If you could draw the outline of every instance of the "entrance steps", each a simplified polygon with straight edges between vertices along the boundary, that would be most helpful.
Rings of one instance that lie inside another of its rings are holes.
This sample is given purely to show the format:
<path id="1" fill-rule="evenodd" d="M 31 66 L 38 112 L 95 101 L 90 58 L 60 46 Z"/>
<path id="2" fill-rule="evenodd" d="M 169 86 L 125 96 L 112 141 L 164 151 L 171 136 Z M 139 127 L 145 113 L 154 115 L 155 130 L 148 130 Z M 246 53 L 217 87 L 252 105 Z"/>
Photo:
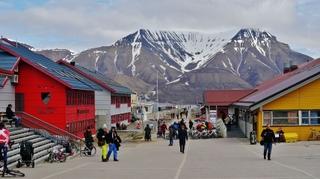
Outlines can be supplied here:
<path id="1" fill-rule="evenodd" d="M 57 145 L 54 141 L 48 139 L 38 134 L 32 130 L 28 128 L 8 128 L 10 132 L 10 140 L 14 142 L 14 143 L 11 148 L 8 152 L 8 167 L 11 168 L 16 167 L 17 161 L 21 158 L 20 155 L 20 143 L 23 141 L 28 141 L 33 143 L 34 153 L 33 160 L 34 158 L 35 163 L 43 162 L 47 159 L 49 155 L 49 151 L 53 149 L 53 147 L 57 146 L 62 147 L 61 145 Z"/>

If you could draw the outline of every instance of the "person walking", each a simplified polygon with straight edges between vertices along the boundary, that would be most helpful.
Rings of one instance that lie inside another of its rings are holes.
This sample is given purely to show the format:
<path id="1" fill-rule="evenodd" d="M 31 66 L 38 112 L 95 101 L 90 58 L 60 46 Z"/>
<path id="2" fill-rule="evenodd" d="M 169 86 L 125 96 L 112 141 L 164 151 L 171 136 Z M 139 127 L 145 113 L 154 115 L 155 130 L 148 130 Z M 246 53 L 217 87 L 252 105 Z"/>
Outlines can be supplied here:
<path id="1" fill-rule="evenodd" d="M 178 133 L 179 142 L 180 148 L 180 152 L 183 153 L 184 153 L 185 148 L 186 140 L 188 140 L 188 136 L 187 132 L 186 127 L 185 125 L 181 125 Z"/>
<path id="2" fill-rule="evenodd" d="M 106 124 L 104 124 L 103 127 L 98 130 L 97 136 L 98 142 L 98 146 L 101 147 L 102 151 L 102 162 L 106 162 L 107 160 L 107 149 L 109 141 L 108 140 L 109 132 Z"/>
<path id="3" fill-rule="evenodd" d="M 6 129 L 4 123 L 2 122 L 0 122 L 0 152 L 3 162 L 3 170 L 6 171 L 8 170 L 7 166 L 8 152 L 10 145 L 9 147 L 10 141 L 10 134 L 9 130 Z"/>
<path id="4" fill-rule="evenodd" d="M 263 130 L 261 134 L 262 139 L 264 147 L 264 153 L 263 151 L 264 159 L 266 159 L 266 153 L 269 161 L 270 160 L 271 160 L 272 145 L 274 141 L 275 143 L 275 136 L 274 131 L 270 128 L 270 124 L 267 124 L 266 129 Z"/>
<path id="5" fill-rule="evenodd" d="M 150 124 L 147 124 L 144 130 L 145 132 L 145 141 L 151 141 L 151 129 L 149 125 Z"/>
<path id="6" fill-rule="evenodd" d="M 170 125 L 169 128 L 169 146 L 173 146 L 173 140 L 175 133 L 173 125 Z"/>
<path id="7" fill-rule="evenodd" d="M 91 151 L 93 147 L 93 143 L 94 141 L 92 135 L 92 131 L 91 133 L 90 127 L 87 127 L 86 131 L 84 132 L 85 144 L 88 149 L 90 149 L 90 152 L 88 152 L 88 155 L 91 155 Z"/>
<path id="8" fill-rule="evenodd" d="M 114 161 L 119 161 L 118 158 L 118 151 L 120 146 L 121 140 L 121 139 L 118 135 L 116 131 L 116 128 L 114 127 L 112 127 L 109 133 L 109 150 L 107 156 L 107 161 L 108 161 L 112 153 L 113 153 L 113 157 Z"/>
<path id="9" fill-rule="evenodd" d="M 192 130 L 193 126 L 193 122 L 190 118 L 189 123 L 189 129 Z"/>

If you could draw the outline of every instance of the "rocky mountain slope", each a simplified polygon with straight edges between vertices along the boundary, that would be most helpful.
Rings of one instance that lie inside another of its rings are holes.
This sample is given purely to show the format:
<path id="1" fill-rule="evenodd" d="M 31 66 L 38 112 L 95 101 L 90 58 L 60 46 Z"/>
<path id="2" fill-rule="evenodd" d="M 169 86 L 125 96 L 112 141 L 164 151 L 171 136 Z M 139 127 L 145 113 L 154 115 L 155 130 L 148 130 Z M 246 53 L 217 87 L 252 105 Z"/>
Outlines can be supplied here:
<path id="1" fill-rule="evenodd" d="M 84 51 L 74 56 L 68 56 L 65 60 L 72 60 L 86 67 L 97 70 L 125 85 L 132 88 L 139 93 L 148 94 L 150 98 L 155 98 L 154 92 L 158 73 L 159 87 L 159 96 L 161 102 L 194 103 L 202 100 L 202 92 L 206 89 L 222 89 L 226 88 L 230 89 L 249 88 L 281 73 L 285 63 L 293 62 L 291 63 L 299 64 L 313 59 L 310 57 L 291 50 L 289 45 L 278 41 L 275 36 L 265 31 L 261 31 L 257 29 L 242 29 L 238 31 L 231 31 L 214 34 L 207 34 L 191 32 L 152 31 L 141 29 L 121 39 L 109 46 L 94 48 Z"/>

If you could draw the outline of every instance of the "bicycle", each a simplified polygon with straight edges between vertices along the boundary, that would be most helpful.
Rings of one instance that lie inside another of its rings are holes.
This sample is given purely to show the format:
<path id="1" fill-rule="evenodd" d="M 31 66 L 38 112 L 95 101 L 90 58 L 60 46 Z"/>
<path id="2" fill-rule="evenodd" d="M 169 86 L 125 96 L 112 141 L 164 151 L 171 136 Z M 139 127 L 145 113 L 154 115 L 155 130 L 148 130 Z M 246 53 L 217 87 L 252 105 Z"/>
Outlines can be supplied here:
<path id="1" fill-rule="evenodd" d="M 95 155 L 96 153 L 96 148 L 93 144 L 91 147 L 91 150 L 89 147 L 85 146 L 84 149 L 80 150 L 80 156 L 82 157 L 86 156 L 90 156 L 90 157 Z"/>
<path id="2" fill-rule="evenodd" d="M 52 163 L 53 162 L 65 162 L 67 157 L 65 153 L 64 154 L 64 149 L 62 148 L 54 150 L 48 150 L 49 153 L 48 162 Z"/>

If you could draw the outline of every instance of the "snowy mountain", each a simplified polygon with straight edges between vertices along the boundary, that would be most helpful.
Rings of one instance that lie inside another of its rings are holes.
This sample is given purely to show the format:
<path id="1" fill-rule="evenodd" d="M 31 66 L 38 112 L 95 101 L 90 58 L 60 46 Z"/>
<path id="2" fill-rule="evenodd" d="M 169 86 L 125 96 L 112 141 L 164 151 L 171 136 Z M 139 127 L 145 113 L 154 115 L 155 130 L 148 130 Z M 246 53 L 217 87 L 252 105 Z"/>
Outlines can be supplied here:
<path id="1" fill-rule="evenodd" d="M 202 99 L 202 93 L 204 89 L 243 88 L 248 88 L 253 86 L 273 77 L 278 74 L 282 73 L 283 65 L 291 61 L 296 64 L 299 64 L 312 59 L 311 57 L 292 51 L 287 44 L 277 41 L 276 37 L 265 31 L 261 31 L 257 29 L 244 29 L 213 34 L 208 34 L 193 32 L 153 31 L 141 29 L 108 46 L 95 48 L 84 51 L 74 56 L 66 58 L 89 68 L 95 69 L 124 84 L 138 92 L 151 94 L 154 90 L 158 75 L 160 90 L 159 94 L 161 102 L 184 102 L 193 103 Z"/>

